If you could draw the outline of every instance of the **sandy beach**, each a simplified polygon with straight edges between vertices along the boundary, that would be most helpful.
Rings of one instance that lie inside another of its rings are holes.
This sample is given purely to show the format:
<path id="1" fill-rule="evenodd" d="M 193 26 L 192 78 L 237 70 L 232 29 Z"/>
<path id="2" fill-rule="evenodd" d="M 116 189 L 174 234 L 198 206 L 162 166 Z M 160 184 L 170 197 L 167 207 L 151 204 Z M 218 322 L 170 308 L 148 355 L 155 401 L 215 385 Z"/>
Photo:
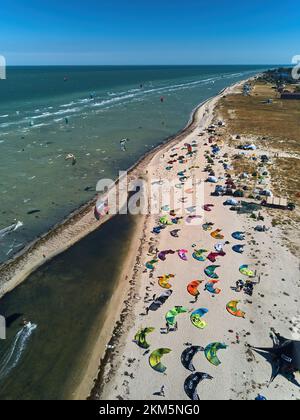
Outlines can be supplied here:
<path id="1" fill-rule="evenodd" d="M 204 348 L 213 343 L 221 343 L 224 348 L 218 354 L 221 364 L 216 366 L 210 362 L 201 351 L 194 356 L 193 363 L 196 371 L 211 375 L 198 388 L 199 398 L 208 400 L 255 399 L 259 393 L 270 399 L 288 399 L 299 398 L 299 389 L 280 376 L 270 386 L 271 366 L 264 359 L 250 350 L 249 346 L 270 347 L 272 342 L 269 336 L 271 327 L 285 337 L 298 338 L 297 321 L 299 317 L 299 307 L 297 298 L 291 298 L 291 290 L 297 290 L 298 261 L 285 244 L 282 229 L 273 226 L 269 215 L 264 211 L 264 224 L 269 231 L 260 233 L 255 231 L 258 222 L 247 215 L 238 214 L 223 205 L 226 197 L 212 197 L 215 185 L 206 182 L 204 204 L 213 204 L 208 210 L 203 212 L 201 222 L 194 225 L 187 223 L 168 226 L 155 236 L 152 231 L 161 216 L 169 216 L 168 211 L 162 212 L 160 217 L 148 216 L 144 218 L 144 235 L 139 234 L 139 254 L 132 271 L 126 277 L 131 280 L 131 290 L 127 296 L 121 319 L 115 330 L 104 358 L 96 385 L 91 395 L 91 399 L 112 400 L 118 399 L 133 400 L 188 400 L 183 384 L 191 373 L 181 362 L 182 353 L 193 345 Z M 206 154 L 212 150 L 207 129 L 212 122 L 218 121 L 220 117 L 214 111 L 219 100 L 229 94 L 240 94 L 242 83 L 226 90 L 199 108 L 195 115 L 195 123 L 182 136 L 156 152 L 147 165 L 148 179 L 178 179 L 178 173 L 183 171 L 188 178 L 192 174 L 204 181 L 208 174 L 204 172 L 207 163 Z M 224 161 L 229 163 L 235 151 L 222 140 L 223 127 L 217 128 L 217 143 L 221 150 L 220 155 L 214 159 L 214 174 L 222 184 L 225 180 Z M 259 282 L 254 288 L 253 297 L 234 290 L 237 280 L 246 278 L 239 270 L 242 265 L 248 265 L 255 275 L 254 282 Z M 153 294 L 157 299 L 165 290 L 158 283 L 159 276 L 174 275 L 170 280 L 173 293 L 157 311 L 144 312 L 151 305 Z M 149 356 L 155 349 L 168 349 L 168 353 L 161 360 L 166 369 L 163 373 L 155 371 L 149 364 Z M 213 264 L 217 265 L 219 294 L 213 294 L 204 288 L 211 280 L 203 271 Z M 183 163 L 173 162 L 171 170 L 166 170 L 170 156 L 179 153 L 186 154 L 186 143 L 194 145 L 194 153 Z M 165 314 L 178 306 L 186 308 L 186 312 L 178 315 L 176 319 L 178 324 L 167 333 Z M 146 337 L 150 346 L 148 350 L 141 349 L 134 340 L 137 332 L 145 328 L 155 329 Z M 205 309 L 205 329 L 198 329 L 191 321 L 191 313 L 200 308 Z M 192 280 L 200 281 L 198 302 L 187 292 L 187 287 Z M 237 317 L 227 311 L 228 302 L 239 301 L 239 309 L 245 313 L 245 317 Z M 219 242 L 223 243 L 224 255 L 217 255 L 215 264 L 206 258 Z M 205 249 L 203 262 L 191 257 L 195 250 Z M 163 261 L 157 257 L 159 252 L 170 249 L 175 251 Z M 233 232 L 245 232 L 245 239 L 241 243 L 232 237 Z M 157 259 L 154 270 L 145 269 L 146 262 Z M 231 247 L 243 243 L 244 253 L 236 253 Z M 216 239 L 210 235 L 217 229 L 221 229 L 222 239 Z M 185 250 L 186 260 L 179 257 L 177 250 Z M 178 228 L 178 237 L 173 237 L 169 232 Z M 207 223 L 213 225 L 211 231 L 202 227 Z M 163 386 L 165 396 L 157 396 Z M 84 398 L 80 391 L 75 398 Z"/>

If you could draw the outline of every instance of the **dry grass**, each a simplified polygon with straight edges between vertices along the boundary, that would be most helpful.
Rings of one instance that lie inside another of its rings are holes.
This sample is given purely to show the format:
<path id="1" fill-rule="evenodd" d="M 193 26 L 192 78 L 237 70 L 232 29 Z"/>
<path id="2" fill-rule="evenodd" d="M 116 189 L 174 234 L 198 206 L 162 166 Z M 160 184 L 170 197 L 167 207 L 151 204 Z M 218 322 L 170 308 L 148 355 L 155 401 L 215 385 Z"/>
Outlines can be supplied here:
<path id="1" fill-rule="evenodd" d="M 261 138 L 266 137 L 263 148 L 269 147 L 290 152 L 300 153 L 300 101 L 296 100 L 281 100 L 279 95 L 270 83 L 256 82 L 251 96 L 244 96 L 241 94 L 229 95 L 221 101 L 218 107 L 218 112 L 227 123 L 227 127 L 231 133 L 247 136 L 253 135 Z M 273 104 L 268 104 L 264 102 L 268 99 L 273 99 Z"/>

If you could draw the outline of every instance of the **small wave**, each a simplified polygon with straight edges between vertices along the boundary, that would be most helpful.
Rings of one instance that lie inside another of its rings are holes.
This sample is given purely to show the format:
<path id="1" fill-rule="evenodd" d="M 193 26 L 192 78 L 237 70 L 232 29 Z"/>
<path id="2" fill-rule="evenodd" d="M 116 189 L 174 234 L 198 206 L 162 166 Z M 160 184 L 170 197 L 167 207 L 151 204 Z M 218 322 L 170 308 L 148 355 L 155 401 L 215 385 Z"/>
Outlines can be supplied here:
<path id="1" fill-rule="evenodd" d="M 0 115 L 0 118 L 6 118 L 10 116 L 6 114 L 7 115 Z"/>
<path id="2" fill-rule="evenodd" d="M 21 329 L 16 335 L 13 342 L 11 346 L 1 359 L 0 364 L 0 380 L 2 380 L 9 375 L 12 370 L 17 366 L 27 346 L 29 340 L 32 334 L 37 327 L 37 324 L 29 324 Z"/>

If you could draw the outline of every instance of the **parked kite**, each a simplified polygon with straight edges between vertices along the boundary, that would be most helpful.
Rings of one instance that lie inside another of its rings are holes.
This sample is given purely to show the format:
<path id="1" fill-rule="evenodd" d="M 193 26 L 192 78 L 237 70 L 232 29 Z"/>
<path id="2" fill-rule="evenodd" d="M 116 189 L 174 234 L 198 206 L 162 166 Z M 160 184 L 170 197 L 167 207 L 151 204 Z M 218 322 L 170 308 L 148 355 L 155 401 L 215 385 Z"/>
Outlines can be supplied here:
<path id="1" fill-rule="evenodd" d="M 167 369 L 167 367 L 166 366 L 162 364 L 161 360 L 164 355 L 168 354 L 173 350 L 166 348 L 161 348 L 154 351 L 153 351 L 149 357 L 149 363 L 152 368 L 156 371 L 160 373 L 164 373 Z"/>
<path id="2" fill-rule="evenodd" d="M 165 250 L 167 251 L 162 251 L 158 254 L 158 258 L 163 261 L 167 260 L 166 259 L 166 256 L 171 254 L 175 254 L 175 251 L 171 250 Z"/>
<path id="3" fill-rule="evenodd" d="M 244 253 L 244 246 L 246 245 L 234 245 L 232 248 L 234 252 L 241 254 Z"/>
<path id="4" fill-rule="evenodd" d="M 183 351 L 183 352 L 181 356 L 181 362 L 184 367 L 188 370 L 192 372 L 196 372 L 194 371 L 196 370 L 192 362 L 195 355 L 200 352 L 204 352 L 204 348 L 200 346 L 192 346 Z"/>
<path id="5" fill-rule="evenodd" d="M 158 263 L 158 260 L 156 259 L 154 259 L 150 261 L 145 264 L 146 268 L 150 270 L 154 270 L 155 268 L 154 264 Z"/>
<path id="6" fill-rule="evenodd" d="M 191 321 L 194 326 L 200 329 L 204 329 L 207 325 L 207 324 L 202 318 L 209 312 L 208 309 L 204 308 L 202 308 L 195 310 L 191 315 Z"/>
<path id="7" fill-rule="evenodd" d="M 170 232 L 170 233 L 172 237 L 178 238 L 179 237 L 178 233 L 180 232 L 180 229 L 177 229 Z"/>
<path id="8" fill-rule="evenodd" d="M 255 277 L 255 275 L 254 271 L 250 270 L 248 265 L 242 265 L 239 269 L 240 273 L 246 276 L 251 278 Z"/>
<path id="9" fill-rule="evenodd" d="M 189 310 L 184 307 L 180 306 L 176 306 L 168 312 L 167 313 L 165 317 L 167 322 L 170 326 L 174 326 L 176 323 L 176 317 L 180 314 L 187 313 L 188 311 Z"/>
<path id="10" fill-rule="evenodd" d="M 208 212 L 211 212 L 213 207 L 215 206 L 212 204 L 207 204 L 203 206 L 203 209 Z"/>
<path id="11" fill-rule="evenodd" d="M 200 382 L 204 380 L 212 380 L 213 378 L 208 374 L 200 372 L 197 372 L 192 374 L 185 380 L 184 387 L 186 394 L 191 400 L 195 401 L 199 401 L 201 399 L 200 398 L 197 392 L 197 388 Z"/>
<path id="12" fill-rule="evenodd" d="M 135 336 L 134 340 L 139 347 L 144 349 L 148 349 L 150 346 L 146 340 L 146 336 L 151 333 L 155 331 L 155 328 L 150 327 L 150 328 L 141 329 Z"/>
<path id="13" fill-rule="evenodd" d="M 188 251 L 189 250 L 182 249 L 178 250 L 178 255 L 183 261 L 187 261 L 188 259 L 186 253 L 187 255 Z"/>
<path id="14" fill-rule="evenodd" d="M 205 290 L 212 294 L 216 295 L 221 293 L 221 289 L 217 288 L 215 288 L 215 285 L 220 282 L 217 280 L 213 280 L 209 282 L 205 285 Z"/>
<path id="15" fill-rule="evenodd" d="M 207 259 L 211 261 L 212 263 L 216 262 L 216 258 L 219 257 L 221 257 L 226 255 L 226 253 L 222 251 L 223 252 L 211 252 L 207 257 Z"/>
<path id="16" fill-rule="evenodd" d="M 237 240 L 244 241 L 245 239 L 245 232 L 241 232 L 237 231 L 238 232 L 234 232 L 232 235 L 233 238 Z"/>
<path id="17" fill-rule="evenodd" d="M 199 249 L 201 250 L 196 250 L 194 251 L 192 256 L 194 256 L 192 257 L 198 261 L 204 262 L 206 259 L 206 258 L 203 254 L 208 251 L 204 249 Z"/>
<path id="18" fill-rule="evenodd" d="M 245 318 L 246 314 L 242 311 L 238 309 L 238 307 L 239 301 L 235 301 L 233 300 L 228 303 L 226 307 L 227 311 L 232 315 L 236 317 L 243 318 Z"/>
<path id="19" fill-rule="evenodd" d="M 215 239 L 221 240 L 224 239 L 224 235 L 223 235 L 219 232 L 223 231 L 220 229 L 218 229 L 214 231 L 211 234 L 211 236 Z"/>
<path id="20" fill-rule="evenodd" d="M 202 281 L 195 280 L 191 282 L 190 282 L 187 287 L 187 290 L 190 295 L 195 296 L 193 297 L 199 296 L 200 292 L 199 293 L 198 287 L 204 282 Z"/>
<path id="21" fill-rule="evenodd" d="M 149 308 L 150 311 L 157 311 L 168 299 L 172 294 L 174 292 L 171 290 L 166 290 L 161 296 L 153 301 Z"/>
<path id="22" fill-rule="evenodd" d="M 169 280 L 175 277 L 175 275 L 171 274 L 167 275 L 160 276 L 158 282 L 161 287 L 165 289 L 169 289 L 173 286 L 169 283 Z"/>
<path id="23" fill-rule="evenodd" d="M 217 367 L 218 366 L 222 363 L 221 362 L 218 357 L 217 354 L 218 351 L 227 349 L 227 345 L 217 342 L 216 343 L 212 343 L 208 345 L 205 349 L 205 355 L 208 361 L 213 365 Z"/>
<path id="24" fill-rule="evenodd" d="M 215 280 L 219 279 L 219 277 L 215 272 L 216 269 L 220 267 L 221 266 L 216 265 L 213 265 L 206 267 L 204 271 L 207 276 L 212 279 L 216 279 Z"/>

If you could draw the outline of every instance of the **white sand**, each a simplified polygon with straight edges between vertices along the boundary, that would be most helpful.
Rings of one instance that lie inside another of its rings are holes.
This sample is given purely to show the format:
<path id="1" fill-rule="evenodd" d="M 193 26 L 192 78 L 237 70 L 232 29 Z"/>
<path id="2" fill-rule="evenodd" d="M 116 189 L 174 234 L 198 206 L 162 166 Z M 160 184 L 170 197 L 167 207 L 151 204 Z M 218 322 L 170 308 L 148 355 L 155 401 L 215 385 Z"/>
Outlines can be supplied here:
<path id="1" fill-rule="evenodd" d="M 181 365 L 181 355 L 187 342 L 204 347 L 213 342 L 223 342 L 229 347 L 218 354 L 222 363 L 218 368 L 208 362 L 202 352 L 195 355 L 194 364 L 196 370 L 210 374 L 215 379 L 201 383 L 198 389 L 201 398 L 210 400 L 227 399 L 253 399 L 260 393 L 271 399 L 288 399 L 300 397 L 300 391 L 280 376 L 268 387 L 271 371 L 270 365 L 260 356 L 251 357 L 247 352 L 247 344 L 258 346 L 271 346 L 270 327 L 274 328 L 284 336 L 298 338 L 296 329 L 292 334 L 290 320 L 300 319 L 299 308 L 299 273 L 298 262 L 283 245 L 280 230 L 272 227 L 267 233 L 255 233 L 254 228 L 258 223 L 246 216 L 240 216 L 223 206 L 224 197 L 210 197 L 215 186 L 205 185 L 205 203 L 216 204 L 211 213 L 205 212 L 205 220 L 198 226 L 181 225 L 168 227 L 156 238 L 158 250 L 186 248 L 189 252 L 187 262 L 180 260 L 177 254 L 167 256 L 167 261 L 158 263 L 153 278 L 149 278 L 149 271 L 144 273 L 145 263 L 152 258 L 147 254 L 153 227 L 157 225 L 157 217 L 150 217 L 147 222 L 147 238 L 143 247 L 142 265 L 134 266 L 138 271 L 136 292 L 140 297 L 124 326 L 124 333 L 121 338 L 113 359 L 113 366 L 106 365 L 105 385 L 101 394 L 101 399 L 124 399 L 153 400 L 159 398 L 153 395 L 165 384 L 165 400 L 187 400 L 183 385 L 190 372 Z M 204 290 L 204 283 L 209 280 L 204 273 L 204 269 L 210 262 L 199 262 L 192 258 L 192 243 L 211 252 L 216 241 L 200 226 L 205 222 L 213 222 L 216 228 L 221 228 L 230 245 L 225 246 L 226 256 L 218 258 L 216 264 L 222 266 L 217 270 L 220 280 L 221 294 L 214 297 Z M 195 162 L 200 167 L 196 174 L 204 180 L 208 175 L 202 171 L 206 165 L 203 153 L 210 148 L 204 145 L 209 136 L 197 137 L 210 123 L 218 96 L 198 111 L 198 127 L 178 144 L 178 148 L 197 139 L 199 146 Z M 165 313 L 176 305 L 182 305 L 190 310 L 203 307 L 210 310 L 205 319 L 209 325 L 202 331 L 192 325 L 189 314 L 178 315 L 178 331 L 161 335 L 160 328 L 165 328 Z M 148 356 L 132 341 L 137 331 L 143 327 L 155 327 L 155 332 L 149 335 L 150 351 L 160 348 L 169 348 L 173 351 L 164 357 L 163 362 L 168 368 L 165 374 L 158 373 L 149 366 Z M 176 277 L 170 281 L 174 292 L 168 301 L 156 312 L 149 312 L 148 316 L 141 315 L 149 304 L 144 302 L 146 294 L 159 296 L 164 290 L 157 284 L 157 276 L 173 273 Z M 192 166 L 191 160 L 185 165 L 175 164 L 171 174 L 165 170 L 173 145 L 158 151 L 148 168 L 149 177 L 176 177 L 177 172 Z M 241 264 L 250 264 L 261 278 L 261 284 L 255 287 L 254 295 L 250 298 L 243 293 L 237 293 L 231 289 L 237 280 L 244 277 L 238 272 Z M 230 248 L 237 243 L 230 235 L 235 231 L 247 231 L 245 254 L 239 255 Z M 240 300 L 240 308 L 246 312 L 246 319 L 235 318 L 226 311 L 226 304 L 232 300 Z M 191 303 L 194 298 L 187 293 L 187 284 L 196 279 L 205 281 L 200 287 L 200 296 L 197 303 Z M 224 176 L 223 166 L 219 163 L 214 166 L 218 176 Z M 179 238 L 171 237 L 170 230 L 180 228 Z M 220 154 L 234 152 L 225 146 Z M 271 227 L 270 221 L 264 213 L 266 226 Z M 223 94 L 231 93 L 232 87 Z"/>

